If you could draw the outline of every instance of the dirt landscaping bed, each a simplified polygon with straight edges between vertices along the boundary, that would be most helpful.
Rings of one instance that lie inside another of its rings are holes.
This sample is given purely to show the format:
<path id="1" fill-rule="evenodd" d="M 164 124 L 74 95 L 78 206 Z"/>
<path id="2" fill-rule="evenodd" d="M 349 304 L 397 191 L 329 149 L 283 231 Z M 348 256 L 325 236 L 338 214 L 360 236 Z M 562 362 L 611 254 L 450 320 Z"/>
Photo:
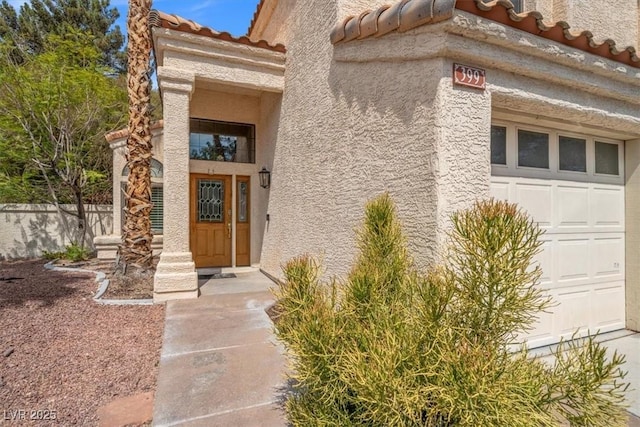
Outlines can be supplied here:
<path id="1" fill-rule="evenodd" d="M 123 397 L 154 391 L 161 348 L 164 314 L 164 306 L 106 306 L 95 303 L 92 298 L 97 288 L 94 275 L 90 274 L 50 271 L 43 268 L 45 260 L 17 262 L 0 262 L 0 425 L 99 425 L 97 409 Z"/>

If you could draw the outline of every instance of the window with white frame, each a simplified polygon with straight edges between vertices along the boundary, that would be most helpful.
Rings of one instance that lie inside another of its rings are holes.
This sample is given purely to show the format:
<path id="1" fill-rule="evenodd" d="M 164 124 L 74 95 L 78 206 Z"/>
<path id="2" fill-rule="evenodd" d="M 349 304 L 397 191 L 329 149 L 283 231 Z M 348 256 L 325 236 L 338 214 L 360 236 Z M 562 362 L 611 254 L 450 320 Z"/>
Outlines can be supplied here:
<path id="1" fill-rule="evenodd" d="M 163 164 L 155 159 L 151 159 L 151 185 L 152 183 L 151 194 L 152 209 L 150 214 L 151 220 L 151 226 L 153 234 L 162 234 L 163 230 Z M 126 165 L 121 176 L 121 191 L 122 221 L 121 228 L 124 223 L 124 208 L 126 204 L 125 194 L 127 182 L 127 178 L 129 174 L 129 169 Z"/>
<path id="2" fill-rule="evenodd" d="M 501 175 L 611 183 L 624 183 L 624 160 L 623 156 L 624 142 L 591 135 L 522 124 L 503 122 L 494 122 L 491 127 L 491 154 L 492 174 Z"/>

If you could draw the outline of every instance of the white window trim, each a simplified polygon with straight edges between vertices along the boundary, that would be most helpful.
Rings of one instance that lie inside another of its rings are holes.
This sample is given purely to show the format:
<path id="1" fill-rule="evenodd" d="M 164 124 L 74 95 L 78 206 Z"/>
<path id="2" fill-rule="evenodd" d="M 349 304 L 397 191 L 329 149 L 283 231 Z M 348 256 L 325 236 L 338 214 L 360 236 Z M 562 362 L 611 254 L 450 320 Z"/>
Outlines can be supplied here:
<path id="1" fill-rule="evenodd" d="M 506 165 L 492 164 L 492 175 L 501 176 L 512 176 L 545 179 L 555 179 L 584 182 L 594 182 L 608 184 L 624 184 L 625 180 L 624 159 L 624 141 L 556 129 L 526 124 L 517 123 L 501 120 L 493 120 L 490 125 L 506 127 Z M 519 129 L 549 134 L 549 169 L 518 166 L 518 146 L 517 135 Z M 586 140 L 586 152 L 587 172 L 565 171 L 559 169 L 559 136 L 578 138 Z M 595 174 L 595 141 L 618 145 L 619 175 Z"/>

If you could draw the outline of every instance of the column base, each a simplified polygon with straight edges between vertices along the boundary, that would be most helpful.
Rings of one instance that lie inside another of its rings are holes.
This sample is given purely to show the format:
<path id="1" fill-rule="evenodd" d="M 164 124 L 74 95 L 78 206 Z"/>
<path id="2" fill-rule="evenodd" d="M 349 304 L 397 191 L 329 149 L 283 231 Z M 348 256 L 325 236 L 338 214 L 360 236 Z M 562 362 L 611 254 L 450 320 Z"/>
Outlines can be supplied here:
<path id="1" fill-rule="evenodd" d="M 197 274 L 194 263 L 190 252 L 174 253 L 166 253 L 162 252 L 159 263 L 158 263 L 154 280 L 154 302 L 162 302 L 174 299 L 184 299 L 197 298 L 199 293 Z"/>

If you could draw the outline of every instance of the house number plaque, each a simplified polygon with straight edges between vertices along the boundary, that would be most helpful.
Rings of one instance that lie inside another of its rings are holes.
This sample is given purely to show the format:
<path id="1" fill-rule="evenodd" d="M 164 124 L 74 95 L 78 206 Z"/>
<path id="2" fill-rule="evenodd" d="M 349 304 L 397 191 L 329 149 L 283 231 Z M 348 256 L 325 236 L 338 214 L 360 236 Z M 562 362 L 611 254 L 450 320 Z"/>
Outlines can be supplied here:
<path id="1" fill-rule="evenodd" d="M 454 63 L 453 66 L 453 81 L 454 85 L 459 85 L 471 87 L 479 89 L 485 89 L 486 85 L 486 75 L 485 70 Z"/>

